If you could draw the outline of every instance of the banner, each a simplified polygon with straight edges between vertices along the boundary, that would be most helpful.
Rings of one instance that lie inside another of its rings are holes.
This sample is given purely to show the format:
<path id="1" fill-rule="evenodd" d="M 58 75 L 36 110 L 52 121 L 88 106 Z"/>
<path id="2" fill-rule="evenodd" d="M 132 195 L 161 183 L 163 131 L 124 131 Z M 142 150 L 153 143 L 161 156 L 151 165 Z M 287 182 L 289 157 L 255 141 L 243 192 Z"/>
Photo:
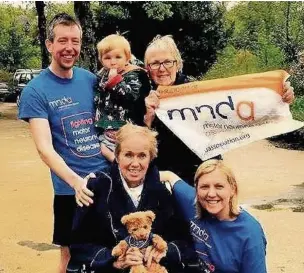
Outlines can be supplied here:
<path id="1" fill-rule="evenodd" d="M 292 131 L 302 127 L 304 123 L 292 119 L 288 104 L 282 101 L 283 87 L 283 83 L 289 76 L 286 72 L 281 70 L 262 73 L 251 74 L 221 79 L 202 81 L 198 81 L 175 86 L 161 86 L 157 89 L 160 93 L 160 106 L 156 112 L 159 119 L 177 136 L 196 154 L 203 160 L 222 154 L 230 150 L 250 143 L 254 141 Z"/>

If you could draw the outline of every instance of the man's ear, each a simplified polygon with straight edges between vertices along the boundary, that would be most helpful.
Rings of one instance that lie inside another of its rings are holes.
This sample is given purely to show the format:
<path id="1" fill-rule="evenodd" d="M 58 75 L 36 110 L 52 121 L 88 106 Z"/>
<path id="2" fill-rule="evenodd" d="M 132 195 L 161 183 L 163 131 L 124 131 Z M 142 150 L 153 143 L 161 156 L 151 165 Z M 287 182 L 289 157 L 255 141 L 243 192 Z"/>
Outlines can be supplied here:
<path id="1" fill-rule="evenodd" d="M 46 41 L 45 39 L 45 44 L 48 51 L 50 54 L 52 52 L 52 48 L 53 44 L 48 38 Z"/>

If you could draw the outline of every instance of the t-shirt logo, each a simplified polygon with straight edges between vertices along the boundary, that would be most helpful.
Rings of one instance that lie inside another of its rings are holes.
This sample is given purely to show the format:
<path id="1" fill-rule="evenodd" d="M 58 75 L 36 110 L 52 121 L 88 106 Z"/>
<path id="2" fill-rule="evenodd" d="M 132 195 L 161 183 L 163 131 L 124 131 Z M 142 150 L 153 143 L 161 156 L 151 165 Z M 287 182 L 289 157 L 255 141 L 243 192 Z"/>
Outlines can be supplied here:
<path id="1" fill-rule="evenodd" d="M 65 117 L 61 118 L 63 132 L 64 134 L 66 144 L 70 149 L 72 153 L 79 157 L 89 157 L 94 156 L 100 154 L 100 146 L 97 135 L 94 129 L 94 120 L 90 112 L 84 112 L 76 115 L 72 115 Z"/>
<path id="2" fill-rule="evenodd" d="M 67 107 L 74 104 L 72 99 L 73 98 L 69 97 L 63 96 L 65 97 L 56 100 L 50 101 L 49 102 L 49 106 L 53 109 L 59 109 Z"/>

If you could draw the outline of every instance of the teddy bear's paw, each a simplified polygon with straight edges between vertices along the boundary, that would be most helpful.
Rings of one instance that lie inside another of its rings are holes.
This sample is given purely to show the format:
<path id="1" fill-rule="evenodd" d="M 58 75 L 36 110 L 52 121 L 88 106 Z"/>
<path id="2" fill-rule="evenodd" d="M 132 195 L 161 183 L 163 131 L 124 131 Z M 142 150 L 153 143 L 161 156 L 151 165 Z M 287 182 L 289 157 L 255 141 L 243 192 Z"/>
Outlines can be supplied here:
<path id="1" fill-rule="evenodd" d="M 137 266 L 132 266 L 129 273 L 146 273 L 148 272 L 146 268 L 147 267 L 145 267 L 142 265 L 135 265 Z"/>
<path id="2" fill-rule="evenodd" d="M 117 246 L 113 248 L 112 252 L 112 256 L 117 257 L 122 255 L 123 254 L 123 250 L 118 246 Z"/>
<path id="3" fill-rule="evenodd" d="M 157 250 L 162 252 L 167 250 L 167 242 L 162 239 L 159 235 L 154 235 L 153 239 L 152 240 L 154 246 Z"/>
<path id="4" fill-rule="evenodd" d="M 168 272 L 165 267 L 160 265 L 160 264 L 153 262 L 152 263 L 150 267 L 147 272 L 150 273 L 168 273 Z"/>

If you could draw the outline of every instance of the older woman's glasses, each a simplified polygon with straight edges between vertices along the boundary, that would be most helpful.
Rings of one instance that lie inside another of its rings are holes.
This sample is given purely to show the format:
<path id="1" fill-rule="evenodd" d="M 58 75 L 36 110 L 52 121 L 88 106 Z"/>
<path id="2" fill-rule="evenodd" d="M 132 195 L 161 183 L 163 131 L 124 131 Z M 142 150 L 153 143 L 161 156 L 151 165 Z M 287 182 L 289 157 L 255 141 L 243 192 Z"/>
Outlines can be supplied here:
<path id="1" fill-rule="evenodd" d="M 151 70 L 156 70 L 160 69 L 161 65 L 162 65 L 167 69 L 172 68 L 177 61 L 175 60 L 167 60 L 163 62 L 159 62 L 151 63 L 147 66 L 149 66 Z"/>

